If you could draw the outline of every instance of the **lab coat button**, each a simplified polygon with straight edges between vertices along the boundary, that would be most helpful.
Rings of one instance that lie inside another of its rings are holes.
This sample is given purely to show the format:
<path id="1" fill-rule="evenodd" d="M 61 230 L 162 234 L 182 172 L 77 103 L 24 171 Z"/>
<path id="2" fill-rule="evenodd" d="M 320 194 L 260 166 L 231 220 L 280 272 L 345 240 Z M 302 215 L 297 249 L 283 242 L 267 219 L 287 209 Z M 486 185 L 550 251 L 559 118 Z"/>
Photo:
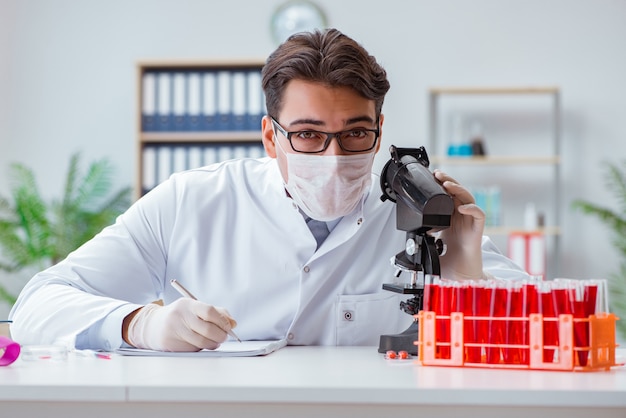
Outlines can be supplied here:
<path id="1" fill-rule="evenodd" d="M 350 310 L 347 310 L 343 311 L 343 316 L 344 320 L 350 321 L 354 320 L 354 312 Z"/>
<path id="2" fill-rule="evenodd" d="M 287 337 L 290 341 L 294 339 L 294 335 L 293 333 L 289 333 Z"/>
<path id="3" fill-rule="evenodd" d="M 310 272 L 310 268 L 307 264 L 307 266 L 304 266 L 303 270 L 305 273 L 309 273 Z"/>

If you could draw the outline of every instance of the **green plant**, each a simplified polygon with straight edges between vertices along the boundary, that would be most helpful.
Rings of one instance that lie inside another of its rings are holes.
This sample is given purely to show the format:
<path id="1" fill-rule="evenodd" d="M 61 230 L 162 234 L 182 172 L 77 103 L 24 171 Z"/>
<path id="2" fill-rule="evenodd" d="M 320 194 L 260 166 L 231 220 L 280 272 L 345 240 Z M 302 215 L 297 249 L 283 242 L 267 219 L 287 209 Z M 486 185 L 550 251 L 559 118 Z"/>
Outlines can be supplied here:
<path id="1" fill-rule="evenodd" d="M 621 165 L 606 163 L 606 187 L 614 193 L 618 203 L 618 210 L 612 210 L 584 200 L 577 200 L 573 201 L 573 207 L 587 214 L 595 216 L 611 230 L 613 237 L 613 243 L 621 255 L 619 270 L 609 276 L 608 284 L 610 309 L 622 320 L 617 322 L 617 329 L 622 336 L 626 337 L 626 161 L 622 161 Z"/>
<path id="2" fill-rule="evenodd" d="M 32 266 L 42 269 L 59 261 L 114 221 L 116 217 L 130 205 L 131 187 L 125 187 L 111 194 L 113 168 L 109 161 L 105 159 L 95 161 L 90 164 L 85 172 L 81 172 L 79 152 L 71 156 L 62 197 L 48 204 L 44 200 L 39 190 L 33 171 L 19 162 L 10 165 L 10 184 L 11 198 L 0 197 L 0 270 L 14 272 Z M 14 304 L 15 299 L 0 284 L 0 299 Z"/>

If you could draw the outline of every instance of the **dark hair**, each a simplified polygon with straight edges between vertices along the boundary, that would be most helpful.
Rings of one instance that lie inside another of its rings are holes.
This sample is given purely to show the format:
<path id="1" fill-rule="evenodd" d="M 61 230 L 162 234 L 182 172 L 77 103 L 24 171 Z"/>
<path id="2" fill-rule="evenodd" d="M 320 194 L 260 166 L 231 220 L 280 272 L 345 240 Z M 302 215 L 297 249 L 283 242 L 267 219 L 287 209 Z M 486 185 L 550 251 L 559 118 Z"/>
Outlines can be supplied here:
<path id="1" fill-rule="evenodd" d="M 283 95 L 286 84 L 290 81 L 296 79 L 323 83 L 332 87 L 350 87 L 363 97 L 375 101 L 376 117 L 380 115 L 385 95 L 390 87 L 385 71 L 369 53 L 358 43 L 336 29 L 327 29 L 298 33 L 291 36 L 269 56 L 262 70 L 262 83 L 266 98 L 267 113 L 276 118 L 282 108 Z"/>

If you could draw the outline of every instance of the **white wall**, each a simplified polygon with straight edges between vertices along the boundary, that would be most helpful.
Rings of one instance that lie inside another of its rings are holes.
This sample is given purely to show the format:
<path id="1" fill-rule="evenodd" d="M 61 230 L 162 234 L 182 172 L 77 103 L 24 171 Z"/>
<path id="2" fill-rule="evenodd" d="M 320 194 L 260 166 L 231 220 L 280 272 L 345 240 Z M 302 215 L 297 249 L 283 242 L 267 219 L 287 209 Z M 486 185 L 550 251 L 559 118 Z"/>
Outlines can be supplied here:
<path id="1" fill-rule="evenodd" d="M 604 187 L 600 162 L 626 157 L 626 53 L 626 0 L 474 0 L 406 1 L 342 0 L 317 0 L 329 15 L 330 23 L 361 42 L 387 68 L 392 85 L 384 110 L 386 114 L 383 151 L 392 143 L 403 146 L 427 144 L 427 90 L 430 86 L 557 85 L 562 89 L 563 119 L 563 192 L 564 198 L 561 276 L 573 277 L 604 277 L 618 268 L 617 254 L 610 244 L 610 233 L 595 219 L 570 211 L 568 201 L 582 197 L 615 207 L 617 203 Z M 7 192 L 6 167 L 9 161 L 19 161 L 35 168 L 44 193 L 57 196 L 70 154 L 80 149 L 86 160 L 108 157 L 115 161 L 119 186 L 133 183 L 135 176 L 135 61 L 145 58 L 265 57 L 274 47 L 267 27 L 272 11 L 282 0 L 214 1 L 204 0 L 54 0 L 0 0 L 0 194 Z M 385 150 L 376 161 L 380 168 L 387 157 Z"/>

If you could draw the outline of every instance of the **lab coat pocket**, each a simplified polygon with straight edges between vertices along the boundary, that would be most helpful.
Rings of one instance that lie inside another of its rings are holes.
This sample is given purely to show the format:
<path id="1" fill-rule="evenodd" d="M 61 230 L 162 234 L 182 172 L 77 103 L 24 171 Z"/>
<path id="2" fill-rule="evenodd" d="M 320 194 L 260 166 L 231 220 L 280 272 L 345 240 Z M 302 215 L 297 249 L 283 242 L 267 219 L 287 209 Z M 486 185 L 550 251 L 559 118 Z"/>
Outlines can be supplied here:
<path id="1" fill-rule="evenodd" d="M 359 295 L 339 295 L 336 304 L 336 339 L 337 345 L 378 345 L 380 334 L 392 334 L 400 332 L 407 328 L 413 320 L 411 316 L 400 310 L 399 305 L 401 300 L 407 296 L 390 292 L 378 292 L 378 293 Z"/>

